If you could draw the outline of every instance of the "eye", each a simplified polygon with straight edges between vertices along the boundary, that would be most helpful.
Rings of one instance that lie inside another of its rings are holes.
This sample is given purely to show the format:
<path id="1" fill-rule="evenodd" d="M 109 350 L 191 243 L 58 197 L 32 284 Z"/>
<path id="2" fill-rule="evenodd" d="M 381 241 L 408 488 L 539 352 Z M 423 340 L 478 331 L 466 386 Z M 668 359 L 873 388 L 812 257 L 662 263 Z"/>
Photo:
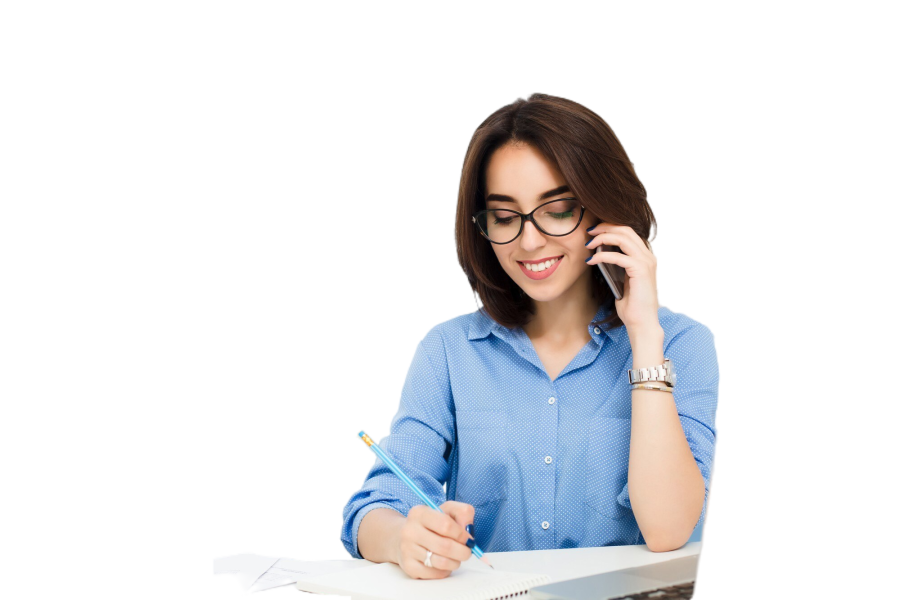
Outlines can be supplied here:
<path id="1" fill-rule="evenodd" d="M 515 214 L 508 211 L 498 210 L 493 210 L 492 213 L 494 217 L 494 224 L 505 225 L 510 224 L 512 220 L 518 218 L 518 215 Z"/>

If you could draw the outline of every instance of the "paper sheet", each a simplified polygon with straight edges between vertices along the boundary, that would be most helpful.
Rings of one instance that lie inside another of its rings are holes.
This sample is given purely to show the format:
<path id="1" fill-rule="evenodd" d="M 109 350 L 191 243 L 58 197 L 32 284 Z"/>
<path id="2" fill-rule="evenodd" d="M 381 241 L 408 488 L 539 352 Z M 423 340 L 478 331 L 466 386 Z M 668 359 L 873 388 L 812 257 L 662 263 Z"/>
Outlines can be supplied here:
<path id="1" fill-rule="evenodd" d="M 268 557 L 250 554 L 243 554 L 234 556 L 214 559 L 214 574 L 235 574 L 244 590 L 254 592 L 295 583 L 303 578 L 359 568 L 373 565 L 369 561 L 348 559 L 344 560 L 304 561 L 284 558 Z"/>
<path id="2" fill-rule="evenodd" d="M 472 556 L 446 578 L 420 580 L 412 578 L 394 563 L 377 564 L 353 573 L 340 573 L 302 579 L 296 584 L 299 590 L 316 593 L 349 595 L 353 598 L 373 600 L 428 600 L 468 598 L 510 598 L 521 595 L 530 588 L 551 581 L 550 576 L 542 573 L 494 570 Z"/>
<path id="3" fill-rule="evenodd" d="M 268 557 L 251 554 L 242 554 L 229 557 L 218 558 L 214 560 L 214 574 L 232 574 L 236 575 L 243 589 L 247 590 L 280 559 L 276 557 Z"/>
<path id="4" fill-rule="evenodd" d="M 324 574 L 355 569 L 372 565 L 368 561 L 348 560 L 314 561 L 302 561 L 291 559 L 281 558 L 263 574 L 250 591 L 258 591 L 284 585 L 292 584 L 303 578 Z"/>

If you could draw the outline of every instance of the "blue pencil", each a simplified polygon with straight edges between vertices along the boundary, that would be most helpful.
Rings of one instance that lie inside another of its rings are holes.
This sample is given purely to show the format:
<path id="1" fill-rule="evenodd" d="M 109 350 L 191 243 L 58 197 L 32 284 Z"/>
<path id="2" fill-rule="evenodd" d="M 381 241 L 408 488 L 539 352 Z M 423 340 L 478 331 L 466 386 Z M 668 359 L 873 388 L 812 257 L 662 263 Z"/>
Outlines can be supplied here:
<path id="1" fill-rule="evenodd" d="M 374 453 L 405 483 L 430 507 L 443 513 L 443 512 L 400 468 L 364 431 L 360 431 L 359 436 Z M 484 556 L 482 551 L 477 545 L 473 545 L 471 549 L 474 555 L 493 568 Z"/>

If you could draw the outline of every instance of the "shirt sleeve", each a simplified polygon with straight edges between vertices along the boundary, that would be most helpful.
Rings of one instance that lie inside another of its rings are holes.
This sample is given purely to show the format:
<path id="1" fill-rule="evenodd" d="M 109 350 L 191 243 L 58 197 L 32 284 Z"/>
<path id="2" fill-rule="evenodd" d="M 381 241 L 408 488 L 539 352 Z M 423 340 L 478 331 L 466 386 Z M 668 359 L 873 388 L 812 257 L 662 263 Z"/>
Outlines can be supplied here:
<path id="1" fill-rule="evenodd" d="M 716 435 L 714 423 L 717 404 L 719 376 L 713 333 L 705 326 L 697 322 L 674 335 L 664 350 L 664 355 L 674 363 L 677 378 L 673 393 L 678 413 L 687 441 L 704 480 L 705 496 L 702 511 L 697 524 L 705 518 Z M 618 497 L 619 504 L 631 509 L 627 483 Z"/>
<path id="2" fill-rule="evenodd" d="M 444 486 L 450 471 L 448 460 L 455 435 L 452 398 L 444 346 L 440 333 L 434 329 L 417 345 L 401 394 L 399 408 L 391 423 L 389 435 L 376 442 L 438 507 L 446 501 Z M 376 461 L 366 477 L 361 489 L 354 493 L 344 508 L 341 539 L 348 552 L 355 558 L 363 558 L 358 551 L 358 530 L 363 517 L 374 508 L 390 508 L 406 516 L 411 508 L 424 502 L 378 458 L 373 456 Z"/>

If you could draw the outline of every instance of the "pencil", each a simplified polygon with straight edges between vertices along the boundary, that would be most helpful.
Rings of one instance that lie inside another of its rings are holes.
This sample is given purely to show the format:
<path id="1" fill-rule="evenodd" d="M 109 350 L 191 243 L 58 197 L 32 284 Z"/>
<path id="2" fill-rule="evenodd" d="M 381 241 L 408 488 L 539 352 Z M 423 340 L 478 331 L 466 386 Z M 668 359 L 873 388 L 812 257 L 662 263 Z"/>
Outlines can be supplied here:
<path id="1" fill-rule="evenodd" d="M 409 487 L 430 507 L 444 513 L 401 469 L 364 431 L 360 431 L 359 436 L 366 445 Z M 473 554 L 482 561 L 493 569 L 483 552 L 476 544 L 471 549 Z"/>

